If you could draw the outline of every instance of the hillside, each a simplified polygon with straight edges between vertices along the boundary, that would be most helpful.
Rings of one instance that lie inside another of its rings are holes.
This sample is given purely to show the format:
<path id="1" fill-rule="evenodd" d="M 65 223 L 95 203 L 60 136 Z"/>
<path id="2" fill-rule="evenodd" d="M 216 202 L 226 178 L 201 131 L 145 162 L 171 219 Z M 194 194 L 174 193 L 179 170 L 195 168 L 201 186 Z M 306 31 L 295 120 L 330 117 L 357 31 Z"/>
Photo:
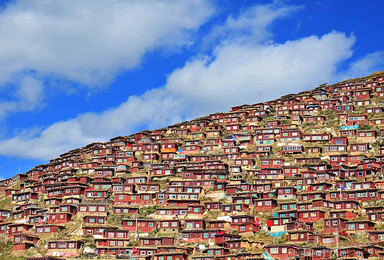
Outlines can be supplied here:
<path id="1" fill-rule="evenodd" d="M 384 202 L 383 160 L 384 156 L 384 72 L 378 72 L 371 75 L 330 85 L 324 84 L 312 90 L 284 96 L 269 102 L 232 107 L 231 111 L 218 113 L 154 130 L 147 130 L 127 136 L 115 137 L 104 143 L 93 143 L 63 154 L 44 165 L 39 165 L 26 172 L 0 182 L 0 259 L 21 258 L 41 259 L 45 256 L 68 258 L 111 258 L 171 260 L 192 259 L 196 260 L 211 259 L 294 259 L 368 258 L 378 258 L 384 256 L 383 238 Z"/>

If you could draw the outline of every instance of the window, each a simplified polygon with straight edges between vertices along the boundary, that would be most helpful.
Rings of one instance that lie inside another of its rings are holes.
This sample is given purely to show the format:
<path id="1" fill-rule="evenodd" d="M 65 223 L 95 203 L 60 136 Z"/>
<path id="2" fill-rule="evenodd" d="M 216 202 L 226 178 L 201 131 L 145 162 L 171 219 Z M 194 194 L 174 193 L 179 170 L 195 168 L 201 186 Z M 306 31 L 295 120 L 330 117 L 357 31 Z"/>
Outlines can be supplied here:
<path id="1" fill-rule="evenodd" d="M 349 230 L 355 230 L 355 224 L 349 224 L 347 225 L 348 229 Z"/>
<path id="2" fill-rule="evenodd" d="M 278 248 L 270 248 L 270 253 L 273 254 L 278 254 Z"/>
<path id="3" fill-rule="evenodd" d="M 67 247 L 67 243 L 59 243 L 58 246 L 58 248 L 62 249 L 66 249 Z"/>

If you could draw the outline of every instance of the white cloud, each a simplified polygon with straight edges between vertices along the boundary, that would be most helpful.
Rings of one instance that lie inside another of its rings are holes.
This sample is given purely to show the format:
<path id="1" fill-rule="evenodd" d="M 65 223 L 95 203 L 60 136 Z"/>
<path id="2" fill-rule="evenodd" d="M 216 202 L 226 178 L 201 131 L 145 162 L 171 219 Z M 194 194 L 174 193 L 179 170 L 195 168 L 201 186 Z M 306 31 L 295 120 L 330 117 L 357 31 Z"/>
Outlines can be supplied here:
<path id="1" fill-rule="evenodd" d="M 25 76 L 18 80 L 18 82 L 14 96 L 11 101 L 4 101 L 0 102 L 0 120 L 10 113 L 19 112 L 32 111 L 40 107 L 44 107 L 44 97 L 43 84 L 40 80 L 35 77 L 29 76 Z"/>
<path id="2" fill-rule="evenodd" d="M 271 24 L 277 20 L 288 16 L 302 7 L 298 6 L 280 6 L 274 2 L 270 4 L 262 5 L 256 5 L 247 9 L 245 9 L 236 17 L 231 15 L 228 17 L 223 25 L 214 26 L 208 35 L 204 37 L 204 44 L 212 44 L 219 39 L 226 43 L 229 41 L 238 43 L 251 41 L 255 43 L 267 40 L 272 37 L 272 32 L 268 29 Z"/>
<path id="3" fill-rule="evenodd" d="M 48 159 L 68 150 L 96 141 L 103 141 L 117 135 L 126 135 L 138 129 L 147 126 L 151 128 L 168 125 L 180 121 L 185 117 L 190 118 L 218 111 L 227 111 L 232 105 L 258 102 L 259 91 L 263 100 L 276 98 L 284 94 L 297 92 L 306 89 L 310 89 L 323 82 L 331 80 L 340 75 L 339 64 L 345 61 L 352 56 L 352 47 L 356 38 L 340 32 L 332 32 L 321 36 L 311 36 L 280 44 L 262 41 L 254 42 L 252 37 L 248 37 L 249 40 L 235 41 L 225 37 L 223 41 L 218 43 L 212 55 L 198 56 L 192 59 L 183 66 L 170 74 L 164 87 L 149 91 L 140 96 L 132 96 L 125 102 L 116 107 L 101 113 L 86 113 L 69 120 L 56 123 L 39 132 L 31 133 L 27 132 L 0 142 L 0 154 L 17 156 L 29 158 Z M 254 19 L 240 16 L 233 23 Z M 378 61 L 374 59 L 368 67 L 374 68 Z M 264 30 L 274 19 L 270 19 L 270 23 L 266 23 L 259 30 Z M 260 35 L 269 35 L 262 31 Z M 258 34 L 258 30 L 251 34 Z M 276 19 L 281 16 L 272 16 Z M 281 15 L 287 15 L 284 11 Z M 255 16 L 254 21 L 258 21 Z"/>
<path id="4" fill-rule="evenodd" d="M 12 92 L 18 94 L 12 98 L 0 102 L 0 120 L 12 113 L 23 111 L 32 111 L 40 106 L 45 89 L 38 78 L 49 79 L 51 88 L 62 89 L 69 85 L 73 85 L 85 87 L 106 87 L 120 72 L 138 67 L 146 53 L 159 49 L 171 51 L 193 43 L 192 35 L 210 16 L 214 10 L 210 3 L 202 0 L 186 1 L 159 1 L 153 0 L 145 1 L 135 0 L 131 1 L 117 0 L 86 0 L 78 1 L 60 0 L 54 1 L 18 0 L 8 4 L 0 13 L 0 96 Z M 72 87 L 66 93 L 74 92 Z M 67 84 L 73 82 L 77 84 Z"/>
<path id="5" fill-rule="evenodd" d="M 341 81 L 350 78 L 354 78 L 359 77 L 366 76 L 370 74 L 379 70 L 383 70 L 384 68 L 384 51 L 378 51 L 376 52 L 367 54 L 367 55 L 351 63 L 346 70 L 338 74 L 335 80 L 336 81 Z"/>
<path id="6" fill-rule="evenodd" d="M 243 103 L 258 103 L 259 91 L 264 101 L 273 99 L 284 94 L 297 92 L 313 87 L 318 83 L 329 79 L 334 75 L 338 63 L 350 57 L 352 53 L 351 48 L 354 42 L 354 37 L 349 37 L 342 33 L 332 32 L 321 37 L 313 36 L 282 44 L 257 45 L 232 43 L 218 47 L 215 52 L 214 56 L 209 63 L 206 59 L 197 59 L 187 63 L 184 67 L 173 72 L 167 83 L 167 90 L 177 95 L 185 96 L 198 107 L 200 113 L 204 111 L 225 110 L 231 105 Z"/>
<path id="7" fill-rule="evenodd" d="M 91 0 L 75 1 L 61 0 L 53 1 L 20 0 L 8 4 L 4 10 L 0 12 L 0 82 L 9 81 L 13 75 L 25 71 L 34 71 L 40 75 L 57 77 L 92 86 L 101 86 L 110 82 L 120 71 L 134 68 L 139 65 L 143 57 L 147 52 L 160 48 L 170 48 L 189 44 L 193 41 L 189 33 L 199 28 L 212 13 L 213 9 L 207 1 L 155 1 Z"/>
<path id="8" fill-rule="evenodd" d="M 30 110 L 32 106 L 33 107 L 38 106 L 42 101 L 44 97 L 42 82 L 39 81 L 35 78 L 29 77 L 25 77 L 21 80 L 20 87 L 16 93 L 19 99 L 23 102 L 23 106 L 28 107 Z"/>
<path id="9" fill-rule="evenodd" d="M 118 134 L 125 134 L 134 131 L 138 126 L 145 125 L 152 127 L 160 125 L 167 125 L 181 120 L 181 116 L 178 112 L 182 106 L 181 101 L 170 96 L 162 89 L 156 89 L 146 93 L 139 97 L 135 96 L 131 96 L 127 101 L 116 107 L 99 114 L 93 113 L 86 113 L 70 120 L 55 123 L 47 128 L 37 132 L 35 128 L 30 131 L 26 131 L 13 138 L 0 142 L 0 154 L 39 159 L 49 159 L 71 149 L 93 142 L 97 140 L 104 141 Z"/>

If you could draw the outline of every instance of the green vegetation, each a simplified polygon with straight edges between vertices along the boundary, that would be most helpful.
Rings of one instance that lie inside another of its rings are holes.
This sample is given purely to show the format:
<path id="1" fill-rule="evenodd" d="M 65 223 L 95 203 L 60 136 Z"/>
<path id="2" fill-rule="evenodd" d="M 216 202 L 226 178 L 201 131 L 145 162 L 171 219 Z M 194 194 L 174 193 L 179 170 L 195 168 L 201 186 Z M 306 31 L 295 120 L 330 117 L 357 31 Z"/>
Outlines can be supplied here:
<path id="1" fill-rule="evenodd" d="M 1 199 L 0 200 L 0 209 L 8 209 L 8 210 L 12 209 L 13 206 L 12 201 L 12 197 L 10 196 L 8 197 L 4 197 Z"/>

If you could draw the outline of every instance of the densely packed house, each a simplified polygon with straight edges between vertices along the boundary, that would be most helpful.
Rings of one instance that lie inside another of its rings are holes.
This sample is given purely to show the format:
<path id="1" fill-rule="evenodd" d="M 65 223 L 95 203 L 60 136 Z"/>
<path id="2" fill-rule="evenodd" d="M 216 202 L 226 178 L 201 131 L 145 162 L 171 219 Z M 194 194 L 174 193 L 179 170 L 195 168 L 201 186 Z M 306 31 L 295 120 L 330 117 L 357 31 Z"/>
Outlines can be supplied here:
<path id="1" fill-rule="evenodd" d="M 16 255 L 27 255 L 33 259 L 77 257 L 104 257 L 153 260 L 256 259 L 362 259 L 370 257 L 383 258 L 384 254 L 384 158 L 384 74 L 377 73 L 363 78 L 350 80 L 332 85 L 323 84 L 313 90 L 287 95 L 269 102 L 234 107 L 228 112 L 218 113 L 151 131 L 147 130 L 127 136 L 116 137 L 105 143 L 93 143 L 82 148 L 70 151 L 44 165 L 38 165 L 29 171 L 1 181 L 0 237 Z"/>

